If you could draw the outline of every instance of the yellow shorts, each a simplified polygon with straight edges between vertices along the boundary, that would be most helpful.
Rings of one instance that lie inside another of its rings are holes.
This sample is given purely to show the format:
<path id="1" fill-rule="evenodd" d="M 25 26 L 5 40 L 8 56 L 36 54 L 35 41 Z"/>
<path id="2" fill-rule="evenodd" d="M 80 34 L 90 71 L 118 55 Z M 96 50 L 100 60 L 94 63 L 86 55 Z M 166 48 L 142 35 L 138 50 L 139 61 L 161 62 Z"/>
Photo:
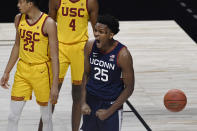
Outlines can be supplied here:
<path id="1" fill-rule="evenodd" d="M 52 83 L 52 77 L 51 64 L 52 63 L 48 62 L 41 64 L 28 64 L 24 62 L 21 60 L 20 59 L 17 65 L 17 69 L 15 74 L 14 83 L 12 89 L 11 95 L 11 99 L 17 101 L 22 101 L 31 100 L 32 96 L 32 91 L 34 91 L 37 103 L 42 106 L 47 106 L 48 104 L 50 92 L 50 90 Z"/>
<path id="2" fill-rule="evenodd" d="M 76 85 L 80 85 L 82 83 L 82 79 L 84 70 L 84 48 L 86 41 L 70 45 L 59 42 L 59 57 L 60 67 L 59 78 L 59 82 L 62 83 L 64 79 L 64 77 L 68 69 L 68 68 L 70 64 L 71 70 L 71 74 L 72 84 Z"/>

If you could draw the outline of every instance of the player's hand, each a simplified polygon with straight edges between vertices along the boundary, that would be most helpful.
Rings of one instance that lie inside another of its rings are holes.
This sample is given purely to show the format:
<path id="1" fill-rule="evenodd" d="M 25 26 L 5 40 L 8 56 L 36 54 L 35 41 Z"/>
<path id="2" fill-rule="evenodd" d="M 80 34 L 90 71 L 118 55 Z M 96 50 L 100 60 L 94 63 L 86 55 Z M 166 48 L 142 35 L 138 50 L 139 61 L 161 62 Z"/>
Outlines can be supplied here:
<path id="1" fill-rule="evenodd" d="M 96 115 L 100 120 L 104 120 L 108 118 L 111 114 L 112 113 L 109 113 L 107 109 L 100 109 L 96 111 Z"/>
<path id="2" fill-rule="evenodd" d="M 56 104 L 58 99 L 59 91 L 58 92 L 58 87 L 52 87 L 50 93 L 50 101 L 52 104 Z"/>
<path id="3" fill-rule="evenodd" d="M 9 73 L 4 73 L 2 77 L 0 82 L 0 86 L 5 89 L 9 89 L 10 84 L 9 86 L 8 82 L 9 78 Z"/>
<path id="4" fill-rule="evenodd" d="M 85 103 L 81 105 L 81 111 L 83 115 L 90 115 L 91 111 L 91 110 L 88 104 L 86 103 Z"/>

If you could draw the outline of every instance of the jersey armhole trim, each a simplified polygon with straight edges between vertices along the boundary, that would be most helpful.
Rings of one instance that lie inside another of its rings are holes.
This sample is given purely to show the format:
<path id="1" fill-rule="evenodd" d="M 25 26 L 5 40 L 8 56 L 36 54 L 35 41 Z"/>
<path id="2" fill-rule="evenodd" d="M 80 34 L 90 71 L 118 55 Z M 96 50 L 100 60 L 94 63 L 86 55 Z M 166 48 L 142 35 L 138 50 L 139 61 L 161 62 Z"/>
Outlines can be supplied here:
<path id="1" fill-rule="evenodd" d="M 45 34 L 43 30 L 45 29 L 43 29 L 46 21 L 49 16 L 46 16 L 46 17 L 42 25 L 41 31 L 43 35 L 43 36 L 47 37 L 48 36 L 46 32 Z"/>
<path id="2" fill-rule="evenodd" d="M 86 8 L 89 16 L 89 11 L 88 4 L 88 0 L 86 0 Z"/>
<path id="3" fill-rule="evenodd" d="M 126 46 L 123 46 L 119 51 L 117 55 L 117 59 L 116 63 L 117 61 L 117 66 L 120 67 L 119 63 L 118 62 L 119 57 L 120 53 L 120 51 L 124 48 L 126 48 Z"/>
<path id="4" fill-rule="evenodd" d="M 57 7 L 57 11 L 58 11 L 61 5 L 62 0 L 59 0 L 58 6 Z"/>

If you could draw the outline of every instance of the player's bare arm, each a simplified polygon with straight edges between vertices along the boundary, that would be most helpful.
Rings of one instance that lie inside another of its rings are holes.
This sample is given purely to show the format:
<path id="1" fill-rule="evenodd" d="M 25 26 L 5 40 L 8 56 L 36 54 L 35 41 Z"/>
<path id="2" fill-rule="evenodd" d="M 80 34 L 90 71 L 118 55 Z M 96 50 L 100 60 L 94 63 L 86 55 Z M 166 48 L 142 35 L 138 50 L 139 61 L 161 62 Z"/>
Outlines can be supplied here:
<path id="1" fill-rule="evenodd" d="M 99 119 L 104 120 L 113 114 L 116 110 L 120 108 L 123 104 L 133 92 L 134 88 L 134 75 L 133 64 L 132 57 L 127 49 L 128 48 L 123 48 L 120 52 L 118 60 L 118 63 L 122 70 L 122 76 L 125 87 L 124 89 L 120 95 L 110 108 L 109 108 L 106 110 L 102 109 L 98 110 L 96 114 L 99 118 Z"/>
<path id="2" fill-rule="evenodd" d="M 87 105 L 86 100 L 86 84 L 88 80 L 90 71 L 90 69 L 89 56 L 92 48 L 93 42 L 94 41 L 88 41 L 85 46 L 84 49 L 84 72 L 82 82 L 82 86 L 81 101 L 81 108 L 82 114 L 86 115 L 91 113 L 91 110 L 89 106 Z"/>
<path id="3" fill-rule="evenodd" d="M 94 30 L 96 22 L 98 15 L 99 8 L 98 1 L 96 0 L 88 0 L 88 7 L 89 19 L 91 23 L 93 31 Z"/>
<path id="4" fill-rule="evenodd" d="M 56 21 L 57 12 L 60 4 L 60 0 L 49 0 L 49 16 L 52 18 L 54 18 L 52 19 Z"/>
<path id="5" fill-rule="evenodd" d="M 0 84 L 3 88 L 8 89 L 9 87 L 8 82 L 9 78 L 9 74 L 16 62 L 18 60 L 19 54 L 20 38 L 18 30 L 18 26 L 20 19 L 21 14 L 19 14 L 15 16 L 15 22 L 14 20 L 15 24 L 16 32 L 15 43 L 12 49 L 10 57 L 6 67 L 3 75 L 1 79 Z"/>
<path id="6" fill-rule="evenodd" d="M 51 90 L 51 94 L 50 99 L 51 99 L 51 103 L 54 104 L 57 102 L 58 96 L 58 86 L 59 70 L 59 64 L 58 51 L 58 47 L 57 30 L 56 24 L 55 22 L 52 18 L 48 17 L 44 26 L 44 27 L 43 31 L 48 34 L 49 43 L 50 51 L 50 55 L 52 66 L 53 78 L 53 82 Z"/>

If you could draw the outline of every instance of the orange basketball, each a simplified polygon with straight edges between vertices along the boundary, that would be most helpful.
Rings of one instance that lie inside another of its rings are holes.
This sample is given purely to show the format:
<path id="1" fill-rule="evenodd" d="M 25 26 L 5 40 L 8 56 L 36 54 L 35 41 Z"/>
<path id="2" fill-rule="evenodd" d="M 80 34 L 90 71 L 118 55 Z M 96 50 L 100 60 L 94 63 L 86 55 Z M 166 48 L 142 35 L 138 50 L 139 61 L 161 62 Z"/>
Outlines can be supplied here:
<path id="1" fill-rule="evenodd" d="M 164 104 L 166 108 L 170 111 L 174 112 L 178 112 L 184 109 L 185 105 L 186 107 L 187 100 L 186 96 L 183 91 L 176 89 L 172 89 L 170 90 L 165 94 L 164 99 Z"/>

